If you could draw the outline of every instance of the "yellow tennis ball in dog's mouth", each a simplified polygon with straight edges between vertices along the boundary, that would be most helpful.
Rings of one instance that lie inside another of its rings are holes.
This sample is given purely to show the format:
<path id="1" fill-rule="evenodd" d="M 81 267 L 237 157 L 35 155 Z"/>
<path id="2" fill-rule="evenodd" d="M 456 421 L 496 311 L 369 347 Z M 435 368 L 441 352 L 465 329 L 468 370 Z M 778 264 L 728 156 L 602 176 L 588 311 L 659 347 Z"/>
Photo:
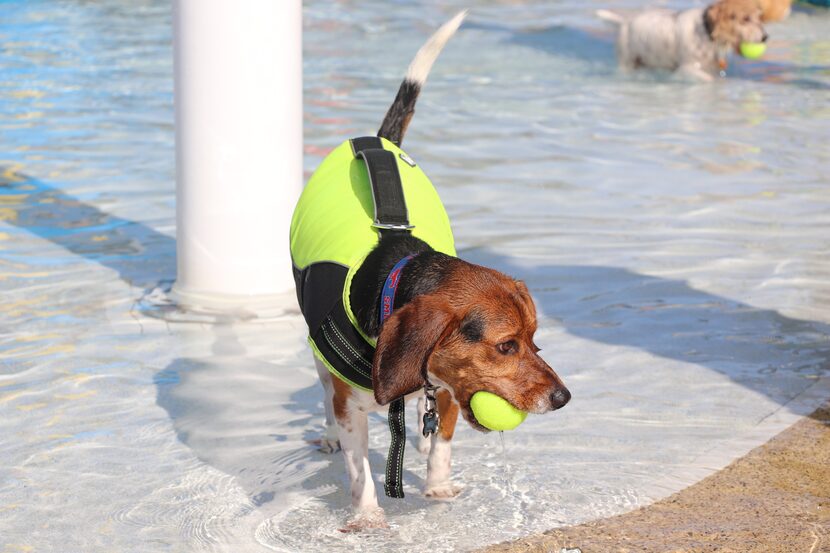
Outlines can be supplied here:
<path id="1" fill-rule="evenodd" d="M 745 42 L 740 43 L 740 52 L 742 56 L 748 59 L 757 59 L 761 57 L 764 53 L 766 49 L 766 44 L 762 42 L 757 43 Z"/>
<path id="2" fill-rule="evenodd" d="M 472 397 L 470 403 L 471 408 L 476 419 L 483 426 L 491 430 L 501 431 L 514 429 L 526 419 L 528 413 L 518 409 L 501 397 L 492 393 L 484 391 L 478 391 Z"/>

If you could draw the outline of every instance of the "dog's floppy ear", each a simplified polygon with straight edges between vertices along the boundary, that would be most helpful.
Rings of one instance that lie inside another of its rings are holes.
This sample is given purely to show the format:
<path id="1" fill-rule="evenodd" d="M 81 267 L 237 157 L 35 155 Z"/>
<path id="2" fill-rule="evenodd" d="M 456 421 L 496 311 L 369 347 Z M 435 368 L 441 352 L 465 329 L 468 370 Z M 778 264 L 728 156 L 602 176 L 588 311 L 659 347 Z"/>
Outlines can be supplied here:
<path id="1" fill-rule="evenodd" d="M 377 346 L 372 366 L 372 376 L 374 395 L 377 402 L 383 405 L 416 390 L 424 384 L 425 366 L 435 348 L 458 323 L 448 303 L 441 298 L 434 295 L 423 295 L 415 298 L 410 303 L 395 311 L 382 327 L 377 342 Z"/>
<path id="2" fill-rule="evenodd" d="M 536 318 L 536 312 L 535 305 L 525 282 L 520 280 L 514 280 L 514 284 L 518 292 L 520 298 L 525 310 L 525 315 L 529 322 L 535 322 Z"/>
<path id="3" fill-rule="evenodd" d="M 715 28 L 718 18 L 720 17 L 721 7 L 717 2 L 707 7 L 703 13 L 704 27 L 709 37 L 714 40 L 715 38 Z"/>

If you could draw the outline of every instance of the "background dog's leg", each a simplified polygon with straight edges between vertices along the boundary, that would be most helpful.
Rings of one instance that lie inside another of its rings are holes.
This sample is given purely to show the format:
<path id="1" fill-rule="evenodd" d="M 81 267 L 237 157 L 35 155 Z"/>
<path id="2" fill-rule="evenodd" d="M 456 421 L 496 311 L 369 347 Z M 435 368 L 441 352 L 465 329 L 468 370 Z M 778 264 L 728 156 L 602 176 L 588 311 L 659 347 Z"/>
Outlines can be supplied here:
<path id="1" fill-rule="evenodd" d="M 333 396 L 334 392 L 331 374 L 322 362 L 314 355 L 314 360 L 320 380 L 324 390 L 325 426 L 325 430 L 324 434 L 319 441 L 319 450 L 324 453 L 333 453 L 340 450 L 339 436 L 334 416 L 333 405 Z"/>
<path id="2" fill-rule="evenodd" d="M 687 79 L 706 82 L 710 82 L 714 80 L 714 76 L 701 69 L 694 63 L 690 63 L 681 66 L 678 70 L 680 76 Z"/>
<path id="3" fill-rule="evenodd" d="M 426 411 L 426 399 L 422 396 L 417 399 L 417 413 L 418 411 L 417 422 L 418 433 L 417 435 L 418 443 L 417 447 L 419 452 L 425 455 L 429 453 L 431 446 L 431 437 L 424 437 L 423 432 L 423 418 Z"/>
<path id="4" fill-rule="evenodd" d="M 425 497 L 436 498 L 451 498 L 455 496 L 461 491 L 460 487 L 453 484 L 450 480 L 451 458 L 451 443 L 460 408 L 453 400 L 449 392 L 441 389 L 436 395 L 438 411 L 440 419 L 438 432 L 431 436 L 431 448 L 429 452 L 425 493 Z"/>
<path id="5" fill-rule="evenodd" d="M 635 58 L 630 51 L 629 42 L 629 28 L 628 23 L 623 23 L 620 27 L 616 43 L 616 49 L 619 65 L 623 70 L 628 71 L 636 69 L 637 65 Z"/>

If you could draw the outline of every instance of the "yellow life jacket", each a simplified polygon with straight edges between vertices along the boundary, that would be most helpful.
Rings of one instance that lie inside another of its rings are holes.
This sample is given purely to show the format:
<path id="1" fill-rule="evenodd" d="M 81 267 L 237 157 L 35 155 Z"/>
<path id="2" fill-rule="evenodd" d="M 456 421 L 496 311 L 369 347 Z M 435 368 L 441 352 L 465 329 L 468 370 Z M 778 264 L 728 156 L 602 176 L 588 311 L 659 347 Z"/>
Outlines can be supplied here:
<path id="1" fill-rule="evenodd" d="M 364 332 L 351 310 L 349 290 L 352 278 L 369 252 L 378 245 L 380 229 L 387 228 L 386 221 L 378 220 L 382 206 L 375 196 L 384 182 L 371 182 L 399 178 L 405 214 L 412 235 L 424 241 L 437 251 L 456 256 L 454 242 L 447 214 L 433 185 L 417 164 L 391 141 L 373 136 L 343 142 L 328 155 L 310 178 L 295 208 L 290 229 L 290 246 L 299 303 L 309 328 L 309 342 L 315 354 L 331 372 L 352 385 L 367 390 L 372 390 L 371 369 L 375 341 Z M 385 164 L 371 168 L 373 157 L 359 153 L 368 147 L 382 156 Z M 394 157 L 381 153 L 380 149 L 390 152 Z"/>

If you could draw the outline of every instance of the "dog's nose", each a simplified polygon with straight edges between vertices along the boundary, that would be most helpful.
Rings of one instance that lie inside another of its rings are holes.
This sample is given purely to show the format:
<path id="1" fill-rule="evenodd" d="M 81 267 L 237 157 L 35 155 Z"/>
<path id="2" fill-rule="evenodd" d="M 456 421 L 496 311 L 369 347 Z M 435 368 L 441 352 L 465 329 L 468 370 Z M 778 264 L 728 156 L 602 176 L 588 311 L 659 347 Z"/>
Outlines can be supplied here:
<path id="1" fill-rule="evenodd" d="M 571 393 L 565 388 L 563 387 L 558 389 L 550 395 L 551 410 L 556 410 L 566 405 L 571 398 Z"/>
<path id="2" fill-rule="evenodd" d="M 762 42 L 766 42 L 768 38 L 768 35 L 765 31 L 762 36 Z"/>

